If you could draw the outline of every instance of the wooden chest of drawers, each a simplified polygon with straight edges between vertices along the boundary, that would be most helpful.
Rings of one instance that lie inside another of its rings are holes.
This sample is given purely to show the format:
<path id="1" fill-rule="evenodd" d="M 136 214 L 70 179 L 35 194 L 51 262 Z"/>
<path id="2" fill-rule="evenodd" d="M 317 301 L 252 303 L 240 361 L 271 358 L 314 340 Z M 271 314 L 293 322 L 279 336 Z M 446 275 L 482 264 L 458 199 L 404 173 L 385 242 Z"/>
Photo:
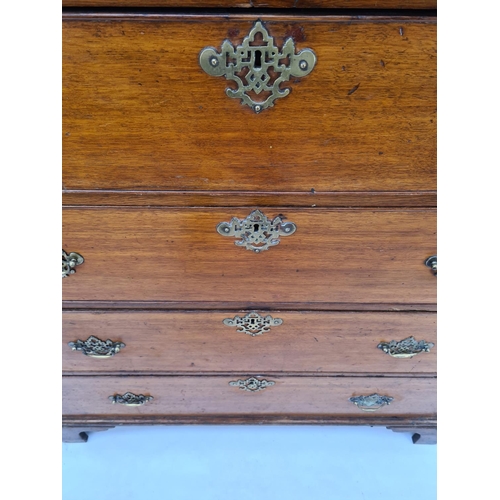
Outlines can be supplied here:
<path id="1" fill-rule="evenodd" d="M 86 441 L 87 432 L 124 424 L 213 423 L 316 423 L 378 425 L 414 432 L 414 442 L 431 442 L 435 438 L 436 406 L 436 20 L 433 1 L 254 1 L 82 0 L 63 0 L 63 438 L 69 441 Z"/>

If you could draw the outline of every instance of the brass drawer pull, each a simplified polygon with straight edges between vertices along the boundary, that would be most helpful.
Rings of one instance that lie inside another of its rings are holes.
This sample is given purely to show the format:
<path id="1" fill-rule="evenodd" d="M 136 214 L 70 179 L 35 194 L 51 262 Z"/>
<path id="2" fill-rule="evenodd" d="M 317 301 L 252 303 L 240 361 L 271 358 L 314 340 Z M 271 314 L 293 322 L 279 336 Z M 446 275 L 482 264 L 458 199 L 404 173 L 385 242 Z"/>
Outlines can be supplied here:
<path id="1" fill-rule="evenodd" d="M 229 385 L 235 387 L 239 387 L 241 390 L 253 392 L 257 392 L 265 389 L 268 387 L 275 385 L 275 381 L 269 381 L 265 379 L 260 380 L 254 377 L 251 377 L 245 380 L 240 379 L 236 381 L 229 382 Z"/>
<path id="2" fill-rule="evenodd" d="M 236 331 L 250 335 L 253 337 L 269 332 L 272 326 L 278 326 L 282 324 L 283 320 L 279 318 L 273 318 L 270 314 L 264 317 L 255 312 L 249 312 L 245 317 L 235 316 L 233 319 L 229 318 L 223 320 L 223 324 L 232 327 L 237 327 Z"/>
<path id="3" fill-rule="evenodd" d="M 62 253 L 62 278 L 68 277 L 70 275 L 75 273 L 77 271 L 73 268 L 84 263 L 84 258 L 80 254 L 73 252 L 67 254 L 63 248 Z"/>
<path id="4" fill-rule="evenodd" d="M 429 267 L 434 275 L 437 276 L 437 256 L 431 256 L 426 259 L 425 264 L 428 268 Z"/>
<path id="5" fill-rule="evenodd" d="M 125 344 L 121 342 L 114 342 L 110 340 L 103 341 L 91 335 L 86 341 L 79 340 L 67 343 L 72 350 L 81 351 L 84 355 L 97 358 L 108 358 L 118 353 L 121 349 L 125 347 Z"/>
<path id="6" fill-rule="evenodd" d="M 298 78 L 308 75 L 316 65 L 316 57 L 313 51 L 309 49 L 305 49 L 296 54 L 293 38 L 288 38 L 284 44 L 281 51 L 274 43 L 274 38 L 270 36 L 264 25 L 258 19 L 249 33 L 243 40 L 242 44 L 235 47 L 226 39 L 222 44 L 220 54 L 214 47 L 206 47 L 200 52 L 199 63 L 202 69 L 211 76 L 224 76 L 228 80 L 237 83 L 237 89 L 226 88 L 226 95 L 232 98 L 240 98 L 242 105 L 249 105 L 255 113 L 259 113 L 265 109 L 273 106 L 276 99 L 286 97 L 290 92 L 290 88 L 280 88 L 282 84 L 289 81 L 291 77 Z M 267 97 L 260 100 L 254 100 L 253 96 L 263 93 L 266 95 L 270 93 Z"/>
<path id="7" fill-rule="evenodd" d="M 376 393 L 368 396 L 364 396 L 352 397 L 348 400 L 362 410 L 370 412 L 375 411 L 383 406 L 388 405 L 392 402 L 394 398 L 387 396 L 382 396 Z"/>
<path id="8" fill-rule="evenodd" d="M 152 396 L 136 395 L 127 391 L 125 394 L 121 395 L 117 394 L 109 397 L 108 399 L 114 404 L 118 403 L 119 404 L 127 406 L 141 406 L 150 401 L 154 399 Z"/>
<path id="9" fill-rule="evenodd" d="M 403 340 L 399 341 L 392 340 L 388 343 L 384 342 L 380 343 L 377 347 L 389 355 L 396 358 L 410 358 L 422 352 L 430 352 L 430 350 L 435 344 L 421 340 L 416 342 L 415 337 L 411 336 Z"/>
<path id="10" fill-rule="evenodd" d="M 248 250 L 258 253 L 268 249 L 272 246 L 278 245 L 280 242 L 279 236 L 291 236 L 297 229 L 295 224 L 291 222 L 283 222 L 284 218 L 281 214 L 271 221 L 259 210 L 253 210 L 249 216 L 244 219 L 239 219 L 234 216 L 230 222 L 222 222 L 217 225 L 216 229 L 218 233 L 224 236 L 239 238 L 241 240 L 235 241 L 235 245 L 244 247 Z"/>

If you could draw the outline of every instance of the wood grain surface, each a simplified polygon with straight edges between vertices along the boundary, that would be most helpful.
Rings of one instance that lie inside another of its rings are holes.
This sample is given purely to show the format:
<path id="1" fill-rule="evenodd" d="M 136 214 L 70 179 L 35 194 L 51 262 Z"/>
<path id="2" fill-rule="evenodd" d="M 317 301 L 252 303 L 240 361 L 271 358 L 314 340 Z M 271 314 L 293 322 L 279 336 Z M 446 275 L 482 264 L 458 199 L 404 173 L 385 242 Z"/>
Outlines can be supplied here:
<path id="1" fill-rule="evenodd" d="M 235 238 L 222 236 L 215 231 L 217 225 L 234 217 L 245 218 L 251 213 L 249 209 L 203 209 L 65 208 L 63 212 L 63 249 L 68 252 L 78 252 L 86 261 L 75 269 L 77 273 L 63 280 L 63 301 L 167 301 L 220 302 L 219 307 L 236 302 L 258 302 L 265 308 L 272 308 L 274 303 L 293 302 L 304 304 L 318 302 L 409 304 L 436 304 L 436 278 L 424 264 L 426 257 L 436 254 L 436 215 L 434 210 L 293 209 L 262 208 L 263 213 L 271 219 L 280 214 L 297 225 L 296 233 L 282 238 L 280 244 L 258 254 L 235 245 Z"/>
<path id="2" fill-rule="evenodd" d="M 370 192 L 434 191 L 436 187 L 436 32 L 435 17 L 378 17 L 262 15 L 262 19 L 280 47 L 286 37 L 293 37 L 298 51 L 309 47 L 316 52 L 318 63 L 310 75 L 290 83 L 291 95 L 277 101 L 274 107 L 256 115 L 251 109 L 226 96 L 227 80 L 206 75 L 198 64 L 198 54 L 205 46 L 219 47 L 225 38 L 238 45 L 253 26 L 255 15 L 209 15 L 69 13 L 63 23 L 63 183 L 66 190 L 125 190 L 293 192 Z"/>
<path id="3" fill-rule="evenodd" d="M 427 353 L 421 353 L 409 359 L 392 358 L 377 347 L 380 342 L 399 341 L 410 336 L 436 344 L 436 315 L 432 313 L 381 313 L 260 311 L 262 316 L 271 315 L 284 321 L 281 325 L 272 327 L 269 332 L 253 337 L 223 323 L 226 318 L 242 317 L 247 313 L 230 311 L 150 312 L 132 311 L 98 313 L 100 312 L 66 312 L 63 316 L 62 356 L 64 373 L 171 373 L 244 372 L 289 373 L 313 372 L 317 374 L 339 373 L 436 374 L 437 345 Z M 121 341 L 127 346 L 114 356 L 104 359 L 92 358 L 70 348 L 67 343 L 87 339 L 91 335 L 103 340 Z"/>
<path id="4" fill-rule="evenodd" d="M 436 415 L 436 378 L 415 378 L 410 380 L 405 378 L 321 377 L 279 377 L 262 375 L 258 378 L 275 382 L 275 385 L 258 392 L 249 392 L 229 385 L 230 381 L 243 380 L 255 375 L 242 373 L 240 375 L 192 377 L 185 376 L 157 377 L 99 377 L 79 376 L 63 377 L 63 415 L 104 415 L 109 416 L 118 415 L 224 415 L 265 414 L 340 415 L 370 418 L 375 412 L 377 416 L 414 415 L 431 417 Z M 374 393 L 395 398 L 392 403 L 374 412 L 365 412 L 356 407 L 348 398 L 355 396 L 367 396 Z M 107 397 L 127 392 L 152 396 L 154 400 L 138 407 L 130 407 L 112 403 Z"/>
<path id="5" fill-rule="evenodd" d="M 196 8 L 200 7 L 221 8 L 337 8 L 343 8 L 352 9 L 356 8 L 373 9 L 436 9 L 438 0 L 62 0 L 63 7 L 128 7 L 143 8 L 147 7 L 170 8 Z"/>

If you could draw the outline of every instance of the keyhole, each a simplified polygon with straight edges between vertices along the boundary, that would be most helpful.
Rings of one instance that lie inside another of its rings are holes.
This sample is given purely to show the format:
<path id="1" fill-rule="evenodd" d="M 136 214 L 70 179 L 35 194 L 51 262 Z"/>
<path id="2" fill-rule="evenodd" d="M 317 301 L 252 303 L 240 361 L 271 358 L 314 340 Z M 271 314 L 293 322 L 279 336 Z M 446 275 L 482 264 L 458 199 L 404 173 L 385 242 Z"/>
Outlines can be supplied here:
<path id="1" fill-rule="evenodd" d="M 261 66 L 261 55 L 262 55 L 260 50 L 256 50 L 255 52 L 255 56 L 254 67 L 256 68 L 260 68 Z"/>
<path id="2" fill-rule="evenodd" d="M 254 232 L 258 232 L 260 228 L 260 225 L 258 224 L 254 224 Z"/>
<path id="3" fill-rule="evenodd" d="M 255 319 L 254 318 L 250 318 L 252 319 L 250 320 L 252 325 L 255 324 Z"/>

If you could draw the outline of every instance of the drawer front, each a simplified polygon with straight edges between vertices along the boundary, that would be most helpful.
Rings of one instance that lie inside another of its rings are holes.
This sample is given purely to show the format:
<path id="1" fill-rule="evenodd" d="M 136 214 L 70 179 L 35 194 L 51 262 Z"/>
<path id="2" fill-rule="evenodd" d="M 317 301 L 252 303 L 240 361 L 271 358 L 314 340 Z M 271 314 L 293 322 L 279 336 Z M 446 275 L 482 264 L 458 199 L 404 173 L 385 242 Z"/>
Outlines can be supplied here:
<path id="1" fill-rule="evenodd" d="M 63 299 L 69 301 L 112 301 L 215 302 L 236 305 L 258 303 L 265 307 L 283 303 L 301 303 L 301 309 L 309 309 L 308 304 L 436 304 L 436 278 L 424 264 L 426 258 L 436 253 L 436 227 L 435 210 L 384 211 L 366 210 L 261 209 L 270 219 L 281 214 L 296 225 L 296 231 L 288 236 L 281 236 L 279 244 L 259 254 L 234 244 L 238 239 L 221 235 L 215 230 L 219 223 L 231 221 L 233 216 L 243 218 L 251 213 L 249 209 L 75 209 L 63 209 L 63 247 L 65 251 L 81 254 L 86 261 L 76 268 L 76 273 L 63 280 Z"/>
<path id="2" fill-rule="evenodd" d="M 264 380 L 275 384 L 257 391 L 243 390 L 237 386 L 231 386 L 230 382 L 243 384 L 250 377 L 245 374 L 240 376 L 170 377 L 63 377 L 63 415 L 125 416 L 156 415 L 261 415 L 284 414 L 307 415 L 340 415 L 373 418 L 374 413 L 363 411 L 350 401 L 351 397 L 368 396 L 376 394 L 393 398 L 391 403 L 376 410 L 376 416 L 408 416 L 414 414 L 431 417 L 436 415 L 436 378 L 380 378 L 374 379 L 359 377 L 277 377 L 267 376 L 258 378 L 261 387 Z M 128 406 L 112 403 L 109 397 L 126 395 L 127 391 L 135 395 L 153 396 L 152 400 L 141 406 Z"/>
<path id="3" fill-rule="evenodd" d="M 228 311 L 206 312 L 135 312 L 66 312 L 63 316 L 63 339 L 62 352 L 64 372 L 127 373 L 198 373 L 202 372 L 291 373 L 307 372 L 322 373 L 436 373 L 436 315 L 432 313 L 413 313 L 289 312 L 232 312 Z M 428 352 L 421 352 L 410 358 L 393 357 L 377 347 L 382 343 L 397 342 L 412 336 L 417 340 L 435 344 Z M 90 337 L 125 345 L 115 355 L 113 347 L 107 347 L 101 355 L 112 354 L 103 360 L 90 356 L 96 352 L 92 341 L 86 342 Z M 72 350 L 68 343 L 76 344 L 79 339 L 84 345 L 78 350 Z M 241 327 L 222 322 L 230 323 L 237 317 L 241 318 Z M 272 322 L 267 315 L 280 324 L 270 326 Z"/>
<path id="4" fill-rule="evenodd" d="M 239 45 L 252 27 L 257 16 L 182 16 L 156 14 L 144 15 L 68 14 L 63 25 L 63 182 L 66 190 L 126 190 L 294 192 L 354 192 L 434 191 L 436 184 L 436 28 L 434 18 L 261 16 L 276 44 L 281 48 L 286 38 L 293 37 L 297 51 L 308 48 L 316 52 L 317 64 L 308 76 L 282 84 L 292 90 L 289 95 L 276 101 L 274 106 L 256 115 L 251 108 L 226 95 L 225 89 L 234 85 L 221 77 L 208 76 L 198 63 L 199 52 L 210 45 L 218 49 L 226 38 Z"/>

